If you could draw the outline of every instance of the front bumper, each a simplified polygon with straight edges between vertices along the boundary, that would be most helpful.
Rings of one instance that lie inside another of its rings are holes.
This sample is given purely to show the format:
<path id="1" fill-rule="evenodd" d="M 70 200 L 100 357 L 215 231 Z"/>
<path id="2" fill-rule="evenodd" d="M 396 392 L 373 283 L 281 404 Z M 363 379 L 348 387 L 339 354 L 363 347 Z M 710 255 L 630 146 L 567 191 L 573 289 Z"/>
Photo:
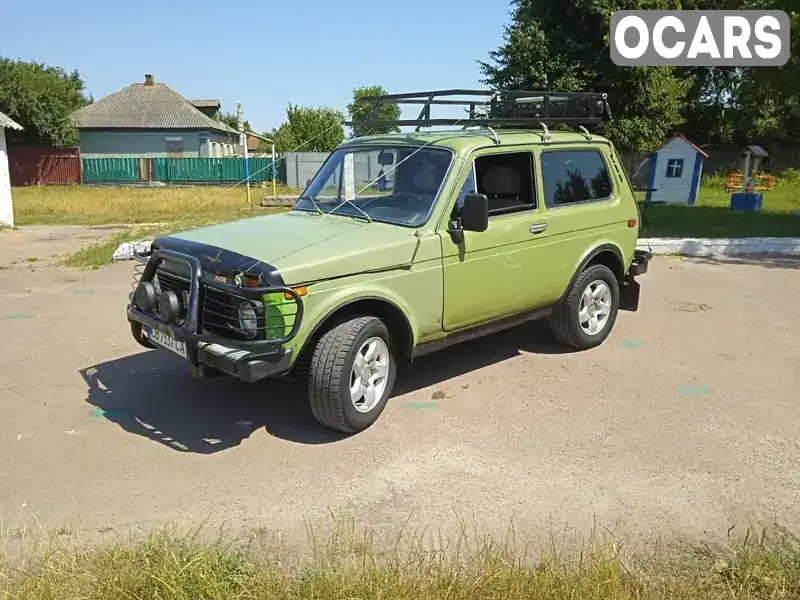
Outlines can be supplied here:
<path id="1" fill-rule="evenodd" d="M 234 376 L 245 382 L 254 382 L 270 377 L 282 375 L 290 370 L 293 351 L 292 347 L 283 347 L 276 353 L 256 358 L 250 352 L 231 348 L 217 344 L 209 344 L 202 342 L 197 345 L 197 354 L 199 362 Z"/>
<path id="2" fill-rule="evenodd" d="M 206 278 L 199 260 L 193 256 L 165 249 L 158 249 L 147 259 L 143 257 L 138 258 L 145 266 L 137 287 L 154 279 L 159 265 L 165 260 L 184 263 L 189 266 L 191 274 L 185 316 L 182 323 L 167 322 L 156 311 L 147 311 L 137 305 L 135 290 L 131 293 L 127 313 L 134 339 L 143 346 L 152 347 L 147 335 L 147 329 L 157 330 L 185 343 L 187 359 L 197 374 L 201 371 L 200 366 L 206 365 L 235 376 L 244 381 L 251 382 L 286 373 L 292 366 L 293 348 L 288 344 L 296 335 L 302 322 L 303 300 L 295 290 L 284 286 L 242 287 Z M 287 294 L 297 306 L 290 331 L 281 337 L 251 340 L 238 340 L 205 333 L 202 325 L 201 299 L 205 286 L 249 300 L 258 300 L 269 294 Z"/>

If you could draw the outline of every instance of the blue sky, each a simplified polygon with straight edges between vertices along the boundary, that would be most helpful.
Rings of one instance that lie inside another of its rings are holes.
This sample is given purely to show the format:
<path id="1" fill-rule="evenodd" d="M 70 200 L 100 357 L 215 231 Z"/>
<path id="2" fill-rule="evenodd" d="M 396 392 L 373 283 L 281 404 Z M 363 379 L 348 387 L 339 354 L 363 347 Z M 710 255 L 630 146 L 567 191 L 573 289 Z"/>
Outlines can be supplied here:
<path id="1" fill-rule="evenodd" d="M 497 0 L 470 5 L 462 0 L 343 1 L 289 0 L 226 4 L 207 0 L 137 0 L 133 2 L 86 0 L 67 2 L 60 0 L 0 0 L 0 23 L 4 24 L 0 47 L 0 55 L 23 60 L 34 60 L 79 71 L 95 100 L 143 78 L 147 72 L 188 98 L 220 98 L 224 109 L 233 112 L 238 101 L 255 130 L 264 131 L 282 123 L 287 103 L 345 108 L 356 86 L 379 83 L 392 92 L 445 88 L 480 87 L 477 60 L 487 60 L 489 52 L 501 43 L 504 25 L 510 21 L 510 2 Z"/>

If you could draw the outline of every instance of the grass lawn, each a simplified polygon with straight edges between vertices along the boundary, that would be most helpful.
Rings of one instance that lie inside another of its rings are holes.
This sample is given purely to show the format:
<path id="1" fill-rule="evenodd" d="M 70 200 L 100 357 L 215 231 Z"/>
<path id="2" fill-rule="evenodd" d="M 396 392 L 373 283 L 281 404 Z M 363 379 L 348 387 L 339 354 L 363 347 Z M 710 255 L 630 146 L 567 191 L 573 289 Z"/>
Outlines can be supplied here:
<path id="1" fill-rule="evenodd" d="M 161 187 L 51 186 L 14 188 L 13 193 L 15 224 L 19 226 L 36 224 L 59 225 L 89 225 L 126 224 L 135 226 L 119 232 L 102 242 L 90 245 L 66 257 L 64 265 L 81 268 L 95 268 L 111 262 L 113 252 L 122 242 L 150 239 L 155 236 L 200 226 L 243 218 L 258 216 L 284 210 L 280 207 L 261 207 L 260 202 L 263 195 L 272 195 L 272 188 L 251 187 L 252 206 L 248 206 L 245 187 L 228 188 L 215 186 L 177 187 Z M 298 195 L 299 191 L 279 186 L 277 195 Z"/>
<path id="2" fill-rule="evenodd" d="M 65 265 L 82 268 L 95 268 L 111 262 L 111 254 L 123 242 L 142 239 L 199 226 L 282 211 L 281 207 L 262 208 L 259 201 L 263 195 L 271 195 L 271 187 L 251 189 L 252 207 L 248 206 L 245 188 L 203 187 L 166 187 L 144 188 L 137 187 L 54 186 L 42 187 L 14 188 L 13 193 L 16 225 L 20 226 L 36 224 L 92 225 L 125 224 L 137 226 L 118 233 L 103 242 L 85 248 L 66 258 Z M 733 212 L 729 209 L 729 197 L 719 185 L 701 187 L 700 197 L 695 207 L 649 206 L 643 216 L 642 237 L 800 237 L 800 217 L 791 213 L 800 213 L 800 186 L 784 186 L 765 193 L 763 213 Z M 278 187 L 278 195 L 297 195 L 300 191 Z"/>
<path id="3" fill-rule="evenodd" d="M 95 186 L 76 185 L 69 186 L 22 187 L 13 189 L 15 224 L 19 226 L 35 224 L 66 225 L 99 225 L 116 223 L 137 224 L 169 223 L 181 218 L 199 220 L 204 223 L 225 221 L 252 215 L 253 211 L 248 207 L 245 187 L 241 186 L 235 188 L 214 186 L 171 187 Z M 272 187 L 251 187 L 251 202 L 259 211 L 261 198 L 272 193 Z M 277 195 L 298 195 L 300 191 L 279 186 Z"/>
<path id="4" fill-rule="evenodd" d="M 759 213 L 751 212 L 735 212 L 730 210 L 730 196 L 719 186 L 702 186 L 697 203 L 692 207 L 653 205 L 645 209 L 641 206 L 643 212 L 641 237 L 800 237 L 800 186 L 777 187 L 771 191 L 764 192 L 763 211 Z M 639 194 L 640 201 L 644 201 L 644 194 Z"/>
<path id="5" fill-rule="evenodd" d="M 12 600 L 49 600 L 54 598 L 197 600 L 267 599 L 498 600 L 782 600 L 800 598 L 800 549 L 797 538 L 781 530 L 757 533 L 743 539 L 698 547 L 680 543 L 653 543 L 645 550 L 634 551 L 614 540 L 590 540 L 574 558 L 567 558 L 556 536 L 549 548 L 527 547 L 514 535 L 502 540 L 464 535 L 454 540 L 436 539 L 432 549 L 421 537 L 409 534 L 383 543 L 368 534 L 335 533 L 324 540 L 313 537 L 310 556 L 300 558 L 266 550 L 255 535 L 249 542 L 204 541 L 197 535 L 179 537 L 165 529 L 142 541 L 119 539 L 94 547 L 65 540 L 39 542 L 20 567 L 0 558 L 0 598 Z"/>

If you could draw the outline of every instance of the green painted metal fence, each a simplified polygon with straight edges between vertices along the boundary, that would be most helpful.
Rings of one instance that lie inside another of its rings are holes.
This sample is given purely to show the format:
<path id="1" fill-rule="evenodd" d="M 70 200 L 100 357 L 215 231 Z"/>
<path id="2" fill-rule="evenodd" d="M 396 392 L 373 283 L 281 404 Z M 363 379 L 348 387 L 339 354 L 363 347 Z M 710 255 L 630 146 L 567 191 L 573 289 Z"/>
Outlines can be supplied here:
<path id="1" fill-rule="evenodd" d="M 272 181 L 274 175 L 274 166 L 271 158 L 249 158 L 246 165 L 243 158 L 83 158 L 83 182 L 99 182 L 158 181 L 168 183 L 234 183 L 246 180 L 248 167 L 250 182 Z"/>
<path id="2" fill-rule="evenodd" d="M 246 167 L 244 158 L 154 158 L 155 180 L 167 182 L 238 182 L 246 179 Z M 272 160 L 268 158 L 253 158 L 248 160 L 250 182 L 272 181 Z"/>
<path id="3" fill-rule="evenodd" d="M 83 158 L 82 163 L 83 173 L 82 178 L 83 182 L 121 182 L 136 181 L 140 179 L 138 165 L 139 159 L 133 158 L 93 158 L 89 159 Z"/>

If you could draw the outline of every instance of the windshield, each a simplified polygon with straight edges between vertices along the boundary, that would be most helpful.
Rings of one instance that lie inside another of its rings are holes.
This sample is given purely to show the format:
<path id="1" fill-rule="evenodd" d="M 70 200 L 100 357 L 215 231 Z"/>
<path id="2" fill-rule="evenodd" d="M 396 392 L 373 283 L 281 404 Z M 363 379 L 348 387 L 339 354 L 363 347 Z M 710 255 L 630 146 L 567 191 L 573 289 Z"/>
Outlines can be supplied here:
<path id="1" fill-rule="evenodd" d="M 307 211 L 345 215 L 365 219 L 409 225 L 419 225 L 425 221 L 436 199 L 452 159 L 451 151 L 440 148 L 399 146 L 375 147 L 337 148 L 310 182 L 293 209 Z"/>

